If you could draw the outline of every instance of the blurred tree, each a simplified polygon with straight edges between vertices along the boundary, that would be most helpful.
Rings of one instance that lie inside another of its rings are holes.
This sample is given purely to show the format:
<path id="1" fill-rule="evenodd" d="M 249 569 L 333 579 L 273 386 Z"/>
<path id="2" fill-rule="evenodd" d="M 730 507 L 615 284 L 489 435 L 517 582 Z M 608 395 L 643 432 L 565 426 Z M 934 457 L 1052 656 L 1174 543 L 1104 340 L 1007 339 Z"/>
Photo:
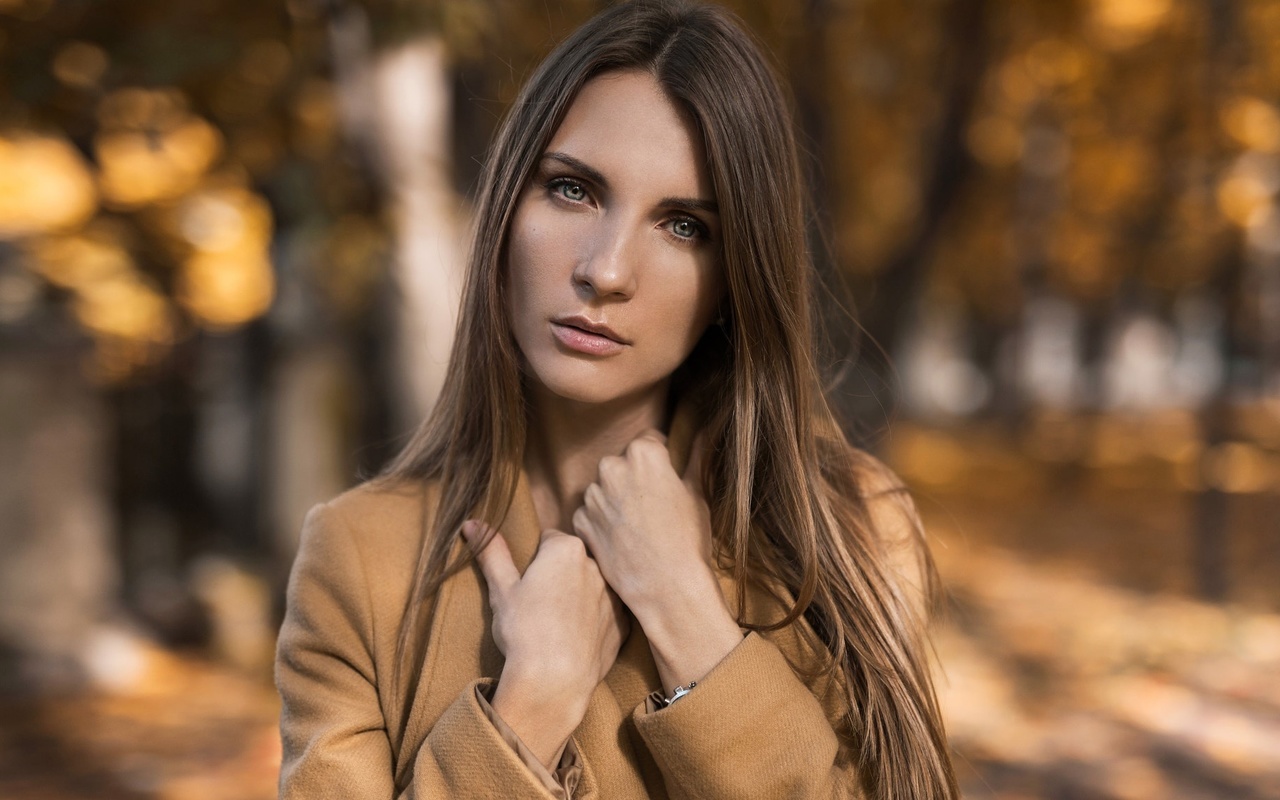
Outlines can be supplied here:
<path id="1" fill-rule="evenodd" d="M 1214 478 L 1212 462 L 1231 436 L 1231 380 L 1222 381 L 1217 390 L 1206 394 L 1200 417 L 1204 454 L 1200 471 L 1205 479 L 1197 498 L 1193 521 L 1194 567 L 1197 586 L 1201 594 L 1212 600 L 1224 600 L 1228 592 L 1227 557 L 1227 528 L 1228 498 L 1223 486 Z M 1239 33 L 1239 8 L 1233 0 L 1206 0 L 1203 15 L 1208 23 L 1195 100 L 1198 121 L 1204 125 L 1205 158 L 1209 167 L 1204 178 L 1221 186 L 1227 185 L 1233 150 L 1219 122 L 1222 100 L 1235 75 L 1247 61 Z M 1244 292 L 1245 255 L 1241 238 L 1234 228 L 1226 227 L 1218 238 L 1209 288 L 1228 308 L 1228 319 L 1239 319 L 1247 304 Z M 1226 326 L 1224 358 L 1228 365 L 1238 365 L 1247 347 L 1240 322 Z"/>
<path id="2" fill-rule="evenodd" d="M 9 282 L 39 276 L 24 305 L 6 307 L 5 349 L 33 347 L 48 310 L 67 316 L 84 330 L 93 346 L 86 373 L 100 386 L 112 410 L 109 440 L 115 442 L 114 487 L 126 593 L 136 611 L 175 638 L 201 631 L 185 572 L 194 555 L 216 548 L 259 559 L 270 553 L 273 538 L 266 533 L 272 436 L 273 366 L 301 343 L 334 339 L 334 325 L 347 330 L 337 341 L 357 340 L 378 282 L 381 229 L 360 168 L 338 150 L 323 19 L 302 2 L 281 6 L 231 2 L 13 2 L 0 7 L 0 172 L 9 191 L 0 207 L 0 229 L 17 241 L 0 266 Z M 337 476 L 314 491 L 322 495 L 342 484 Z M 63 369 L 79 370 L 80 358 L 74 355 Z"/>

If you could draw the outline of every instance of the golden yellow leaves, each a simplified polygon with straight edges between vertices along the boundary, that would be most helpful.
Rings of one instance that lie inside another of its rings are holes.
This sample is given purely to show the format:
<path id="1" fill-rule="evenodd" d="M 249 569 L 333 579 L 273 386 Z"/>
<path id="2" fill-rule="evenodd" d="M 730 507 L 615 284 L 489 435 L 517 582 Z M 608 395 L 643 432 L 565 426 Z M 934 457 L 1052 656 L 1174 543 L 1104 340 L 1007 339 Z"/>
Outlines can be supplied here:
<path id="1" fill-rule="evenodd" d="M 1205 485 L 1230 493 L 1249 493 L 1271 491 L 1280 485 L 1280 464 L 1264 450 L 1250 442 L 1228 442 L 1214 447 L 1204 454 L 1199 473 L 1189 472 L 1184 475 L 1184 484 L 1194 488 Z"/>
<path id="2" fill-rule="evenodd" d="M 49 282 L 72 294 L 71 310 L 76 320 L 94 337 L 97 348 L 91 370 L 98 379 L 110 381 L 125 377 L 135 368 L 154 362 L 174 342 L 176 323 L 169 302 L 155 281 L 141 272 L 129 251 L 122 227 L 114 221 L 96 220 L 77 233 L 36 239 L 28 243 L 27 248 L 33 268 Z"/>
<path id="3" fill-rule="evenodd" d="M 1223 217 L 1236 226 L 1255 229 L 1272 223 L 1276 211 L 1275 199 L 1280 188 L 1280 109 L 1256 97 L 1242 95 L 1231 99 L 1225 106 L 1221 115 L 1222 129 L 1243 151 L 1221 178 L 1216 187 L 1217 205 Z"/>
<path id="4" fill-rule="evenodd" d="M 1020 161 L 1023 151 L 1023 137 L 1021 127 L 1016 120 L 1006 116 L 991 114 L 983 117 L 974 122 L 967 131 L 966 143 L 970 151 L 978 161 L 989 167 L 1007 167 L 1015 165 Z"/>
<path id="5" fill-rule="evenodd" d="M 1244 422 L 1254 425 L 1237 440 L 1211 445 L 1202 442 L 1196 420 L 1189 412 L 1174 409 L 1140 415 L 1118 415 L 1085 419 L 1075 415 L 1046 411 L 1038 412 L 1027 420 L 1023 436 L 1014 448 L 981 430 L 963 436 L 908 426 L 897 432 L 888 454 L 895 467 L 911 484 L 933 488 L 965 486 L 975 472 L 986 476 L 985 483 L 999 486 L 999 494 L 1052 491 L 1051 474 L 1028 468 L 1030 464 L 1077 463 L 1094 471 L 1095 479 L 1110 487 L 1153 489 L 1174 486 L 1186 492 L 1211 488 L 1234 494 L 1255 494 L 1280 491 L 1280 457 L 1270 450 L 1280 439 L 1280 426 L 1265 408 L 1244 409 Z"/>
<path id="6" fill-rule="evenodd" d="M 64 138 L 47 136 L 26 136 L 9 139 L 0 137 L 0 239 L 20 237 L 76 228 L 92 216 L 97 206 L 97 193 L 90 169 L 78 152 Z"/>
<path id="7" fill-rule="evenodd" d="M 196 319 L 211 328 L 229 328 L 248 322 L 266 312 L 274 296 L 275 286 L 268 250 L 273 227 L 270 209 L 263 199 L 242 186 L 230 185 L 212 185 L 192 194 L 164 213 L 169 232 L 183 243 L 186 254 L 179 267 L 176 289 L 177 301 Z"/>
<path id="8" fill-rule="evenodd" d="M 33 272 L 70 294 L 73 317 L 93 336 L 97 345 L 92 371 L 102 380 L 117 381 L 160 359 L 181 335 L 181 310 L 200 327 L 217 330 L 239 326 L 267 312 L 275 295 L 275 277 L 268 253 L 274 227 L 268 202 L 249 188 L 245 177 L 233 167 L 214 168 L 223 156 L 222 134 L 208 121 L 191 112 L 182 93 L 173 89 L 125 88 L 106 95 L 98 109 L 99 129 L 93 140 L 96 165 L 89 165 L 68 141 L 48 135 L 0 140 L 0 238 L 20 240 Z M 54 73 L 67 84 L 92 84 L 105 67 L 92 45 L 66 45 L 55 58 Z M 255 78 L 280 72 L 279 55 L 266 47 L 252 51 L 246 67 Z M 136 240 L 144 233 L 161 249 L 161 261 L 140 265 Z M 100 206 L 108 212 L 133 214 L 136 228 L 123 217 L 99 214 Z M 169 279 L 155 269 L 177 270 Z"/>
<path id="9" fill-rule="evenodd" d="M 1223 126 L 1226 132 L 1241 145 L 1247 149 L 1270 153 L 1280 152 L 1280 110 L 1276 106 L 1255 97 L 1244 96 L 1235 98 L 1228 104 L 1223 113 Z"/>
<path id="10" fill-rule="evenodd" d="M 105 50 L 96 45 L 81 41 L 72 41 L 61 47 L 55 56 L 51 67 L 54 75 L 62 84 L 81 89 L 91 89 L 97 87 L 109 64 L 109 58 Z"/>
<path id="11" fill-rule="evenodd" d="M 1089 23 L 1095 39 L 1106 47 L 1121 49 L 1135 46 L 1149 39 L 1169 18 L 1173 9 L 1173 0 L 1095 0 L 1091 3 Z"/>
<path id="12" fill-rule="evenodd" d="M 101 172 L 100 181 L 104 202 L 115 208 L 131 209 L 177 197 L 193 189 L 221 154 L 223 145 L 221 134 L 211 124 L 187 111 L 181 93 L 130 88 L 114 92 L 105 99 L 99 111 L 101 130 L 94 140 L 94 147 Z"/>
<path id="13" fill-rule="evenodd" d="M 962 623 L 943 625 L 935 637 L 945 675 L 939 690 L 953 743 L 963 755 L 1054 776 L 1054 783 L 1088 785 L 1090 794 L 1116 798 L 1184 797 L 1175 788 L 1187 779 L 1159 755 L 1177 752 L 1180 758 L 1246 786 L 1266 787 L 1276 777 L 1277 727 L 1267 710 L 1275 698 L 1272 681 L 1280 642 L 1280 619 L 1277 615 L 1211 605 L 1166 594 L 1149 595 L 1106 586 L 1081 570 L 972 543 L 951 521 L 932 520 L 936 536 L 955 546 L 935 548 L 946 583 L 963 602 Z M 1046 796 L 1052 791 L 1031 795 L 997 792 L 998 797 Z"/>

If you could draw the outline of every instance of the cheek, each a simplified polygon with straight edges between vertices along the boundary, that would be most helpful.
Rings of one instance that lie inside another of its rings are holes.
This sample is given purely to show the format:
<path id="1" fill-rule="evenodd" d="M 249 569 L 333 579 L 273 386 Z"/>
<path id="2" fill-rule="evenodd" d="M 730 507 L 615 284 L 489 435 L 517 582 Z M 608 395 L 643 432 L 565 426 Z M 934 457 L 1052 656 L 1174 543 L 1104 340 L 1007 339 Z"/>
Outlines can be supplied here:
<path id="1" fill-rule="evenodd" d="M 695 329 L 695 335 L 700 335 L 710 323 L 714 321 L 725 291 L 725 286 L 722 269 L 718 258 L 710 258 L 699 264 L 685 296 L 686 309 L 685 314 L 690 321 L 690 327 Z"/>
<path id="2" fill-rule="evenodd" d="M 514 217 L 508 241 L 506 261 L 506 289 L 508 301 L 508 312 L 514 327 L 519 331 L 522 322 L 532 312 L 545 288 L 540 286 L 539 277 L 545 273 L 545 231 L 522 209 Z"/>
<path id="3" fill-rule="evenodd" d="M 724 290 L 719 263 L 700 264 L 690 273 L 688 264 L 684 265 L 684 280 L 673 278 L 665 281 L 664 290 L 648 310 L 654 323 L 664 330 L 668 351 L 665 357 L 680 360 L 687 356 L 709 325 L 714 323 Z"/>
<path id="4" fill-rule="evenodd" d="M 519 300 L 520 304 L 513 306 L 517 314 L 527 310 L 530 304 L 539 305 L 555 299 L 570 278 L 575 260 L 575 250 L 578 232 L 573 227 L 535 203 L 522 203 L 513 219 L 507 247 L 507 287 L 513 302 Z"/>

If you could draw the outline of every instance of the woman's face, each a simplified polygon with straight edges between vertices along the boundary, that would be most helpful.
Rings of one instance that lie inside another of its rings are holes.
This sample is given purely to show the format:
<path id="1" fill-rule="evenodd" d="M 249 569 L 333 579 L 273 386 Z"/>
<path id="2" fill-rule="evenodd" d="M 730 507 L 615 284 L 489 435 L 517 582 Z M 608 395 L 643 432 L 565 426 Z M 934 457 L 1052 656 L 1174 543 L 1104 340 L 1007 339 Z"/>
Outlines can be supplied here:
<path id="1" fill-rule="evenodd" d="M 719 220 L 700 136 L 691 118 L 666 96 L 653 77 L 645 72 L 629 71 L 602 74 L 584 85 L 552 139 L 518 202 L 509 237 L 507 282 L 510 320 L 531 377 L 558 396 L 591 404 L 632 397 L 666 387 L 666 380 L 687 356 L 715 316 L 722 293 Z"/>

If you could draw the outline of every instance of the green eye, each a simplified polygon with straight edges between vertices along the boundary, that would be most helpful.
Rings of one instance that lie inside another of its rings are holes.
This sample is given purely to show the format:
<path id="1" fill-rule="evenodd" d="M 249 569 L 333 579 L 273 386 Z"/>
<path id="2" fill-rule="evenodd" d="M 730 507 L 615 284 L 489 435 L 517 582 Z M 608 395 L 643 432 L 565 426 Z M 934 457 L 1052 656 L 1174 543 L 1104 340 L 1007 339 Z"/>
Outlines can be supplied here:
<path id="1" fill-rule="evenodd" d="M 694 238 L 700 233 L 697 224 L 687 219 L 678 219 L 673 222 L 672 227 L 672 232 L 680 238 Z"/>
<path id="2" fill-rule="evenodd" d="M 568 182 L 563 182 L 559 184 L 558 188 L 562 196 L 574 202 L 580 202 L 585 199 L 585 189 L 579 184 Z"/>

